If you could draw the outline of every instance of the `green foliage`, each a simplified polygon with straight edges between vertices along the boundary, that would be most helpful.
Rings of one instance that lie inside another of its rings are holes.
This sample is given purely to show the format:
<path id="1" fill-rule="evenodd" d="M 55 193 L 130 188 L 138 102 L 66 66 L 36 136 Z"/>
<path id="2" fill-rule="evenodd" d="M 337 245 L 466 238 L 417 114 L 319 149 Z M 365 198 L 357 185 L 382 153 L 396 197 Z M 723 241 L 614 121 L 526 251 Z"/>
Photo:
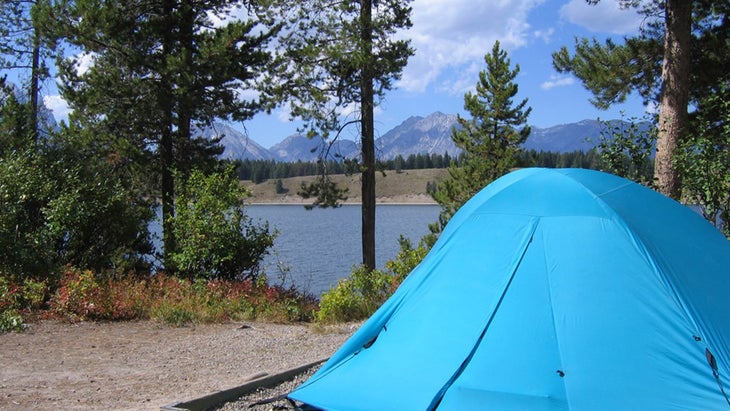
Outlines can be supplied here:
<path id="1" fill-rule="evenodd" d="M 668 2 L 628 2 L 631 7 L 640 6 L 639 12 L 646 17 L 637 36 L 626 38 L 622 45 L 607 41 L 603 44 L 596 40 L 576 39 L 575 50 L 572 55 L 565 46 L 553 56 L 553 64 L 558 71 L 571 73 L 577 76 L 593 94 L 592 103 L 597 106 L 605 108 L 622 101 L 631 93 L 639 93 L 646 104 L 659 106 L 657 138 L 659 148 L 655 160 L 656 189 L 677 199 L 681 187 L 683 197 L 700 203 L 715 195 L 707 192 L 727 190 L 717 178 L 718 172 L 706 165 L 724 161 L 723 151 L 710 149 L 704 136 L 708 124 L 724 124 L 724 112 L 711 102 L 716 96 L 722 99 L 723 85 L 727 83 L 727 68 L 730 63 L 730 53 L 727 46 L 730 41 L 730 3 L 706 1 Z M 685 115 L 689 109 L 696 109 L 691 117 L 702 117 L 702 121 L 685 122 Z M 704 152 L 703 160 L 691 157 Z M 720 184 L 709 189 L 712 180 Z M 673 41 L 670 46 L 664 41 Z M 711 160 L 708 155 L 717 155 Z"/>
<path id="2" fill-rule="evenodd" d="M 150 207 L 129 197 L 129 193 L 112 174 L 112 167 L 103 160 L 84 156 L 89 152 L 73 141 L 60 136 L 49 139 L 49 146 L 10 152 L 0 159 L 0 206 L 3 210 L 0 220 L 0 273 L 43 278 L 51 275 L 64 265 L 69 264 L 98 271 L 110 269 L 130 269 L 144 265 L 140 256 L 151 251 L 151 246 L 147 238 L 147 223 L 153 214 Z"/>
<path id="3" fill-rule="evenodd" d="M 46 301 L 48 291 L 48 287 L 46 282 L 27 279 L 20 283 L 13 282 L 9 277 L 0 276 L 0 333 L 10 331 L 22 331 L 24 328 L 25 320 L 22 313 L 41 309 Z"/>
<path id="4" fill-rule="evenodd" d="M 601 167 L 606 171 L 650 187 L 653 185 L 653 168 L 652 157 L 656 140 L 656 129 L 648 127 L 649 121 L 639 121 L 635 118 L 631 118 L 627 126 L 625 121 L 603 122 L 604 128 L 597 148 L 601 159 Z"/>
<path id="5" fill-rule="evenodd" d="M 22 316 L 18 311 L 13 309 L 0 311 L 0 334 L 4 332 L 19 331 L 23 331 L 25 322 Z"/>
<path id="6" fill-rule="evenodd" d="M 281 179 L 280 178 L 276 180 L 275 186 L 275 190 L 276 194 L 284 194 L 289 190 L 285 188 Z"/>
<path id="7" fill-rule="evenodd" d="M 585 87 L 593 93 L 590 102 L 597 107 L 605 109 L 614 104 L 624 102 L 632 91 L 638 91 L 645 101 L 652 101 L 657 98 L 660 80 L 660 72 L 656 69 L 661 67 L 662 44 L 660 39 L 647 37 L 627 39 L 626 44 L 617 44 L 609 39 L 602 44 L 595 39 L 576 39 L 575 53 L 572 57 L 566 46 L 553 54 L 553 64 L 557 71 L 562 73 L 571 72 L 583 81 Z"/>
<path id="8" fill-rule="evenodd" d="M 242 180 L 250 180 L 255 183 L 259 183 L 268 179 L 278 179 L 305 176 L 312 176 L 321 174 L 321 166 L 319 161 L 305 162 L 300 160 L 295 162 L 279 162 L 272 160 L 253 160 L 247 159 L 237 163 L 238 177 Z M 435 153 L 430 154 L 419 153 L 410 155 L 404 159 L 400 154 L 392 159 L 379 161 L 379 168 L 386 170 L 410 170 L 448 167 L 454 159 L 447 153 L 443 154 Z M 354 174 L 357 170 L 358 165 L 347 161 L 327 160 L 324 165 L 329 175 L 338 174 Z"/>
<path id="9" fill-rule="evenodd" d="M 562 152 L 553 152 L 530 150 L 523 151 L 518 154 L 517 167 L 534 167 L 557 168 L 579 168 L 599 170 L 602 169 L 600 156 L 597 149 L 592 149 L 587 152 L 582 151 Z"/>
<path id="10" fill-rule="evenodd" d="M 283 48 L 277 58 L 281 63 L 269 82 L 274 93 L 289 98 L 292 116 L 304 119 L 307 136 L 318 136 L 329 143 L 332 132 L 336 140 L 344 128 L 361 120 L 342 110 L 351 103 L 377 105 L 379 100 L 399 77 L 413 51 L 408 40 L 395 39 L 395 33 L 411 26 L 409 1 L 393 0 L 366 2 L 319 0 L 310 0 L 294 3 L 287 1 L 266 2 L 263 10 L 276 20 L 284 16 L 291 17 L 282 31 L 281 42 Z M 373 101 L 362 101 L 361 81 L 366 73 L 370 78 L 373 89 Z"/>
<path id="11" fill-rule="evenodd" d="M 131 183 L 124 184 L 119 165 L 109 147 L 98 142 L 97 135 L 77 128 L 65 128 L 36 141 L 27 126 L 28 105 L 19 103 L 7 89 L 1 100 L 0 138 L 5 145 L 0 150 L 0 207 L 4 211 L 0 216 L 0 275 L 11 275 L 21 278 L 49 278 L 56 274 L 63 265 L 70 264 L 85 269 L 100 271 L 112 269 L 135 269 L 144 266 L 142 256 L 152 250 L 147 234 L 147 225 L 152 216 L 150 204 L 135 195 Z"/>
<path id="12" fill-rule="evenodd" d="M 315 0 L 296 2 L 278 0 L 265 4 L 266 12 L 275 19 L 291 15 L 280 39 L 284 49 L 276 59 L 281 69 L 269 78 L 273 94 L 287 97 L 292 117 L 303 119 L 307 137 L 319 136 L 324 142 L 325 151 L 319 159 L 326 162 L 331 145 L 350 125 L 359 124 L 362 219 L 361 235 L 364 265 L 371 269 L 375 267 L 375 145 L 374 110 L 385 93 L 400 76 L 410 56 L 414 54 L 409 41 L 397 37 L 398 33 L 411 26 L 409 0 L 349 1 Z M 312 206 L 335 207 L 344 194 L 326 180 L 327 170 L 322 168 L 323 177 L 315 184 L 303 187 L 300 192 L 314 199 Z M 351 106 L 359 107 L 358 112 L 347 112 Z"/>
<path id="13" fill-rule="evenodd" d="M 335 208 L 340 207 L 343 201 L 347 200 L 347 194 L 349 190 L 347 187 L 341 188 L 333 181 L 328 173 L 323 173 L 317 176 L 316 180 L 310 183 L 302 182 L 297 194 L 305 199 L 314 199 L 312 204 L 305 205 L 305 209 L 311 209 L 316 206 L 323 208 Z"/>
<path id="14" fill-rule="evenodd" d="M 393 277 L 385 272 L 378 270 L 368 270 L 362 265 L 353 270 L 349 278 L 341 279 L 335 287 L 322 295 L 320 303 L 320 308 L 315 317 L 318 322 L 327 323 L 355 321 L 364 319 L 371 315 L 389 296 Z"/>
<path id="15" fill-rule="evenodd" d="M 0 159 L 0 207 L 3 211 L 0 215 L 0 275 L 34 276 L 40 277 L 52 272 L 60 256 L 54 253 L 55 246 L 45 222 L 45 211 L 54 195 L 54 184 L 46 173 L 46 169 L 40 156 L 33 150 L 12 151 Z"/>
<path id="16" fill-rule="evenodd" d="M 419 243 L 416 247 L 413 247 L 412 242 L 407 238 L 402 235 L 399 239 L 400 249 L 395 258 L 386 262 L 386 269 L 394 276 L 391 286 L 391 292 L 395 290 L 418 264 L 423 260 L 430 250 L 436 240 L 434 234 L 427 234 Z"/>
<path id="17" fill-rule="evenodd" d="M 5 83 L 5 78 L 0 77 L 0 157 L 4 157 L 14 151 L 27 149 L 32 138 L 31 137 L 31 132 L 28 126 L 28 119 L 30 115 L 30 107 L 26 104 L 21 103 L 16 96 L 16 91 L 14 86 Z"/>
<path id="18" fill-rule="evenodd" d="M 144 193 L 148 197 L 156 196 L 162 201 L 163 262 L 171 273 L 175 266 L 170 256 L 177 251 L 171 220 L 176 215 L 175 206 L 176 190 L 173 172 L 184 180 L 194 168 L 209 172 L 218 168 L 217 156 L 223 150 L 213 141 L 192 138 L 194 126 L 211 124 L 216 119 L 246 120 L 267 107 L 260 97 L 251 98 L 240 89 L 254 89 L 271 62 L 268 44 L 280 27 L 256 19 L 253 13 L 228 19 L 240 3 L 229 0 L 179 3 L 157 0 L 146 2 L 103 2 L 84 0 L 54 2 L 47 13 L 59 18 L 52 27 L 57 38 L 82 51 L 60 61 L 61 94 L 74 110 L 72 120 L 105 136 L 124 141 L 139 153 L 150 155 L 155 160 L 142 163 L 149 167 L 141 173 L 157 191 Z M 93 55 L 94 63 L 85 71 L 77 70 L 80 56 Z"/>
<path id="19" fill-rule="evenodd" d="M 409 239 L 402 237 L 399 239 L 400 251 L 394 259 L 386 262 L 386 271 L 376 270 L 369 271 L 363 266 L 356 267 L 348 278 L 340 280 L 336 286 L 323 294 L 315 318 L 318 323 L 333 323 L 364 320 L 373 314 L 392 294 L 414 268 L 418 265 L 428 252 L 434 239 L 430 237 L 424 238 L 415 249 Z"/>
<path id="20" fill-rule="evenodd" d="M 717 94 L 712 94 L 703 100 L 697 114 L 693 120 L 695 132 L 689 135 L 681 145 L 675 158 L 678 168 L 682 171 L 684 196 L 688 202 L 699 205 L 705 218 L 720 229 L 726 237 L 730 238 L 730 179 L 730 82 L 726 82 L 718 86 Z"/>
<path id="21" fill-rule="evenodd" d="M 267 222 L 258 226 L 244 213 L 243 200 L 249 194 L 246 188 L 240 185 L 234 174 L 233 169 L 224 172 L 212 174 L 208 176 L 199 171 L 193 171 L 187 181 L 182 185 L 177 201 L 177 213 L 173 221 L 173 229 L 178 242 L 178 248 L 171 256 L 179 275 L 184 278 L 225 279 L 231 280 L 256 277 L 259 263 L 273 244 L 275 233 L 270 232 Z"/>
<path id="22" fill-rule="evenodd" d="M 440 223 L 443 227 L 458 209 L 470 198 L 490 182 L 510 171 L 517 163 L 517 156 L 520 151 L 520 146 L 530 134 L 530 127 L 525 124 L 532 108 L 527 107 L 527 98 L 516 104 L 512 101 L 518 91 L 518 86 L 513 81 L 519 72 L 519 65 L 511 69 L 509 59 L 505 51 L 500 49 L 499 42 L 495 42 L 491 54 L 485 55 L 486 69 L 480 72 L 475 94 L 469 92 L 464 96 L 465 108 L 472 116 L 471 121 L 458 116 L 459 128 L 452 131 L 452 139 L 463 152 L 459 166 L 454 163 L 449 167 L 449 177 L 441 182 L 432 197 L 441 205 Z"/>

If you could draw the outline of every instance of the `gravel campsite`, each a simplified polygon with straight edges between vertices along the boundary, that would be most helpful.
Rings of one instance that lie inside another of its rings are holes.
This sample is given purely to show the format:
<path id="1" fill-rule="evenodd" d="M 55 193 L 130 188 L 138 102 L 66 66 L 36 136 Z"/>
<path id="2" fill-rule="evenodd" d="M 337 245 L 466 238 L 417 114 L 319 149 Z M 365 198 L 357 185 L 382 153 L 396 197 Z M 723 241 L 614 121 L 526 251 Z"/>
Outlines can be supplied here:
<path id="1" fill-rule="evenodd" d="M 253 376 L 263 373 L 272 374 L 328 357 L 348 338 L 357 326 L 350 324 L 330 328 L 314 327 L 308 324 L 232 323 L 174 327 L 150 321 L 126 322 L 85 322 L 72 324 L 52 321 L 30 323 L 25 332 L 0 334 L 0 410 L 28 409 L 41 410 L 159 410 L 161 406 L 189 400 L 241 385 Z"/>

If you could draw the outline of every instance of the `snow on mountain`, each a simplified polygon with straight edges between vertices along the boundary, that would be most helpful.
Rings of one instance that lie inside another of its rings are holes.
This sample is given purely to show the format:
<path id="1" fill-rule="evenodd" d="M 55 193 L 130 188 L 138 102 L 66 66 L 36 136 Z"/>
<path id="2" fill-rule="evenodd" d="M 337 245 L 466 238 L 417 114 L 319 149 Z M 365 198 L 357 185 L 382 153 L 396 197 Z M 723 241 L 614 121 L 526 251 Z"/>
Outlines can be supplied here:
<path id="1" fill-rule="evenodd" d="M 198 128 L 193 131 L 194 135 L 210 139 L 222 137 L 219 143 L 225 147 L 225 149 L 222 155 L 223 159 L 240 160 L 248 159 L 253 160 L 273 160 L 274 156 L 266 149 L 244 134 L 223 123 L 217 122 L 209 126 Z"/>

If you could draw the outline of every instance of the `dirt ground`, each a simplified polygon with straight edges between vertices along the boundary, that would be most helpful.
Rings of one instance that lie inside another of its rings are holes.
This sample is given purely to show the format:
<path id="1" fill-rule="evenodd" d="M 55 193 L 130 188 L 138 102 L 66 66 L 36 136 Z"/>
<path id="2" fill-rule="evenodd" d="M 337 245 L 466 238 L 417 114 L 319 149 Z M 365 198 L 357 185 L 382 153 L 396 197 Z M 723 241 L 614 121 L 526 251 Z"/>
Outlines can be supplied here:
<path id="1" fill-rule="evenodd" d="M 259 323 L 236 323 L 192 326 L 180 328 L 145 321 L 141 322 L 68 324 L 53 322 L 32 323 L 25 332 L 0 334 L 0 410 L 159 410 L 161 406 L 189 400 L 242 384 L 256 374 L 265 373 L 272 374 L 330 356 L 356 328 L 351 325 L 316 332 L 306 325 L 282 325 Z"/>

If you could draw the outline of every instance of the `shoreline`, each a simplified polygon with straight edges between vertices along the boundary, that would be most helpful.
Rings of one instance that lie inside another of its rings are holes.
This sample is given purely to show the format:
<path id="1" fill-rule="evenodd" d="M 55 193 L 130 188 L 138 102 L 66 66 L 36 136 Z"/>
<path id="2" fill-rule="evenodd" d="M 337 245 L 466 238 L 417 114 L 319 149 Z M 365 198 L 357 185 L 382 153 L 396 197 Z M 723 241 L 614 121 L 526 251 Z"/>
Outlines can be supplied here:
<path id="1" fill-rule="evenodd" d="M 408 195 L 386 196 L 376 197 L 376 206 L 381 205 L 404 205 L 408 206 L 415 205 L 426 205 L 433 206 L 439 204 L 426 194 L 406 194 Z M 255 194 L 245 200 L 245 204 L 250 205 L 299 205 L 304 206 L 312 203 L 312 202 L 297 196 L 290 195 L 276 196 L 263 196 Z M 341 205 L 363 205 L 359 196 L 352 199 L 341 202 Z"/>
<path id="2" fill-rule="evenodd" d="M 254 206 L 304 206 L 310 204 L 306 202 L 247 202 L 246 205 L 249 206 L 253 205 Z M 380 206 L 384 205 L 391 206 L 438 206 L 438 203 L 434 202 L 430 203 L 420 202 L 376 202 L 376 206 Z M 345 202 L 340 205 L 343 206 L 360 206 L 363 204 L 360 202 Z"/>

